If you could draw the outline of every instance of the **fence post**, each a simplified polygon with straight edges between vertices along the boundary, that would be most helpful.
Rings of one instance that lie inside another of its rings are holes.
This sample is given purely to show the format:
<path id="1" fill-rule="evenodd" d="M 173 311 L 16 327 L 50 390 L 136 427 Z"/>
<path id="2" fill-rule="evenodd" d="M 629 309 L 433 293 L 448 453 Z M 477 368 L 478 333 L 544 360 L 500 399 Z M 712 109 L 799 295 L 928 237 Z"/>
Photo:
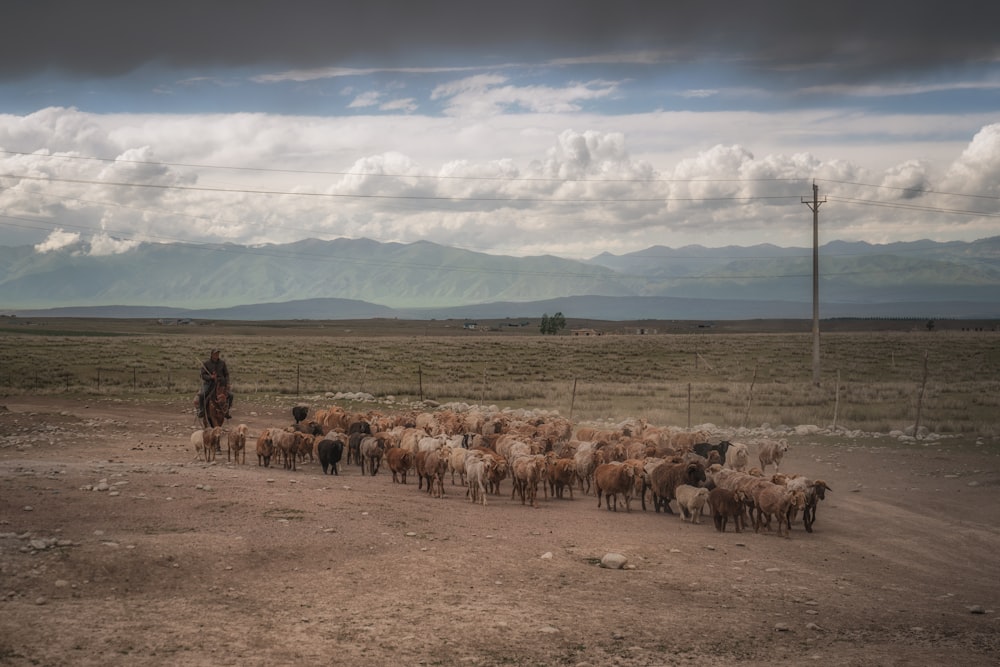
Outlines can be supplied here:
<path id="1" fill-rule="evenodd" d="M 832 430 L 836 431 L 838 418 L 839 408 L 840 380 L 840 371 L 838 368 L 837 373 L 837 382 L 835 392 L 835 408 L 833 418 Z"/>
<path id="2" fill-rule="evenodd" d="M 418 366 L 418 378 L 419 398 L 420 402 L 423 402 L 422 374 L 422 367 Z"/>
<path id="3" fill-rule="evenodd" d="M 920 391 L 918 395 L 916 417 L 913 436 L 917 437 L 919 431 L 922 414 L 922 406 L 928 375 L 928 358 L 929 352 L 925 351 L 924 356 L 922 381 Z"/>
<path id="4" fill-rule="evenodd" d="M 757 365 L 755 364 L 754 372 L 752 378 L 748 393 L 746 409 L 745 412 L 742 426 L 746 427 L 748 423 L 750 409 L 752 401 L 752 394 L 754 387 L 757 375 Z"/>
<path id="5" fill-rule="evenodd" d="M 687 429 L 690 430 L 691 428 L 692 398 L 692 387 L 690 381 L 687 385 Z"/>
<path id="6" fill-rule="evenodd" d="M 571 402 L 569 414 L 569 419 L 572 420 L 575 403 L 575 399 L 577 387 L 577 383 L 578 379 L 574 377 L 574 380 L 571 398 Z"/>

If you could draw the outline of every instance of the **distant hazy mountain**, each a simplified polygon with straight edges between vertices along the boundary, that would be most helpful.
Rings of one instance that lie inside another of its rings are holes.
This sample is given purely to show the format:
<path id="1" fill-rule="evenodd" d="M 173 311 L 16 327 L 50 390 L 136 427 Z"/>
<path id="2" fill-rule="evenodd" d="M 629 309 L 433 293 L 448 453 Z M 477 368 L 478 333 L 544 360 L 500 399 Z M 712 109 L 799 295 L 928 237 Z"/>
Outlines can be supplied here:
<path id="1" fill-rule="evenodd" d="M 338 239 L 252 247 L 229 245 L 144 244 L 119 255 L 92 256 L 86 244 L 40 254 L 32 246 L 0 247 L 0 312 L 9 313 L 59 308 L 62 314 L 135 313 L 103 316 L 204 317 L 224 319 L 355 319 L 373 317 L 523 317 L 563 311 L 567 316 L 597 319 L 743 319 L 749 317 L 811 317 L 812 254 L 810 248 L 781 248 L 773 245 L 715 248 L 691 246 L 675 249 L 659 246 L 619 256 L 605 253 L 584 262 L 548 256 L 518 258 L 477 253 L 424 242 L 405 244 Z M 924 241 L 883 245 L 831 242 L 820 248 L 821 316 L 1000 317 L 1000 236 L 969 243 Z"/>

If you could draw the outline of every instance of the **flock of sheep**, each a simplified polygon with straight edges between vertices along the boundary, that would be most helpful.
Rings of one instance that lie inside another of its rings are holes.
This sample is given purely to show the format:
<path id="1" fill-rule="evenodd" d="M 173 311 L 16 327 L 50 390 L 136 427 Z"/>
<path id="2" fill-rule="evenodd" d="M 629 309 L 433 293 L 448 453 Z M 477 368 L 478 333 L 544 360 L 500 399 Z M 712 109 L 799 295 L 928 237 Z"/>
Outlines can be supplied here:
<path id="1" fill-rule="evenodd" d="M 724 532 L 730 521 L 737 532 L 751 525 L 755 531 L 771 530 L 774 518 L 778 534 L 786 536 L 801 511 L 805 530 L 811 533 L 818 503 L 831 488 L 823 481 L 779 472 L 780 464 L 788 448 L 784 441 L 768 440 L 756 443 L 758 467 L 750 467 L 750 447 L 745 443 L 709 442 L 709 433 L 652 426 L 639 419 L 605 429 L 583 426 L 576 428 L 565 418 L 449 410 L 392 414 L 350 412 L 336 406 L 318 412 L 309 420 L 307 407 L 293 407 L 293 425 L 264 429 L 255 443 L 259 466 L 269 467 L 274 458 L 293 471 L 299 462 L 319 460 L 324 474 L 339 474 L 342 464 L 359 466 L 362 474 L 376 475 L 383 463 L 390 469 L 393 483 L 407 484 L 408 475 L 416 473 L 418 489 L 437 497 L 445 496 L 445 476 L 462 485 L 469 500 L 486 506 L 488 496 L 500 496 L 501 481 L 511 478 L 511 499 L 520 498 L 522 504 L 537 506 L 539 486 L 545 498 L 573 497 L 574 487 L 584 494 L 593 493 L 608 510 L 617 511 L 620 500 L 628 512 L 636 497 L 645 511 L 648 497 L 656 512 L 674 513 L 670 503 L 675 502 L 682 519 L 699 524 L 704 513 L 710 514 L 717 530 Z M 193 433 L 191 440 L 199 459 L 214 460 L 225 440 L 228 460 L 245 463 L 248 429 L 243 423 L 227 431 L 219 427 Z M 772 476 L 764 475 L 769 465 L 775 466 Z"/>

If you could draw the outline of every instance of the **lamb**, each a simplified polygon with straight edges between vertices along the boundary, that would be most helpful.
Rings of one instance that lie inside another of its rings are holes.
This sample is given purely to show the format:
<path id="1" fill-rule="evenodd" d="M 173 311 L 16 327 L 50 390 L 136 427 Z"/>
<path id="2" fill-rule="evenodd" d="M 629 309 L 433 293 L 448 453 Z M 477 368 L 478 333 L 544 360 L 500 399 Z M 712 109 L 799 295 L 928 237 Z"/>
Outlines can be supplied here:
<path id="1" fill-rule="evenodd" d="M 228 433 L 227 454 L 227 463 L 230 459 L 230 452 L 233 456 L 234 462 L 245 464 L 245 450 L 248 431 L 247 425 L 241 423 Z M 240 456 L 242 452 L 242 461 L 240 461 Z"/>
<path id="2" fill-rule="evenodd" d="M 317 445 L 317 452 L 323 471 L 326 475 L 329 467 L 333 475 L 339 475 L 338 469 L 338 465 L 342 457 L 344 448 L 344 443 L 342 439 L 338 437 L 324 437 Z"/>
<path id="3" fill-rule="evenodd" d="M 710 491 L 708 500 L 714 523 L 717 531 L 724 532 L 729 519 L 732 518 L 736 532 L 742 532 L 742 528 L 745 527 L 744 496 L 743 491 L 734 491 L 726 488 L 716 487 Z"/>
<path id="4" fill-rule="evenodd" d="M 761 466 L 761 472 L 765 471 L 768 464 L 774 464 L 775 472 L 779 471 L 781 461 L 788 448 L 788 444 L 781 440 L 766 440 L 760 443 L 759 451 L 758 455 Z"/>
<path id="5" fill-rule="evenodd" d="M 700 488 L 685 484 L 681 484 L 675 490 L 677 503 L 684 521 L 690 521 L 691 523 L 700 524 L 703 509 L 709 498 L 710 493 L 708 489 L 703 487 Z"/>
<path id="6" fill-rule="evenodd" d="M 256 445 L 256 451 L 258 458 L 258 466 L 269 467 L 271 458 L 273 454 L 273 440 L 270 429 L 264 429 L 258 438 Z"/>
<path id="7" fill-rule="evenodd" d="M 634 489 L 635 467 L 619 462 L 612 462 L 599 465 L 594 471 L 594 486 L 598 501 L 598 507 L 600 508 L 603 494 L 606 500 L 606 509 L 617 511 L 617 497 L 620 493 L 624 499 L 626 511 L 630 513 L 630 506 L 631 494 Z"/>
<path id="8" fill-rule="evenodd" d="M 653 469 L 650 479 L 654 508 L 658 513 L 662 507 L 667 513 L 673 513 L 669 503 L 675 496 L 675 489 L 682 484 L 686 484 L 697 487 L 702 485 L 706 481 L 705 466 L 697 461 L 682 461 L 665 463 Z"/>
<path id="9" fill-rule="evenodd" d="M 190 441 L 195 450 L 196 454 L 195 461 L 202 460 L 204 449 L 204 441 L 203 430 L 193 431 L 190 437 Z"/>
<path id="10" fill-rule="evenodd" d="M 393 483 L 399 483 L 406 484 L 407 474 L 414 464 L 414 455 L 412 451 L 399 447 L 391 447 L 385 451 L 385 458 L 393 478 Z"/>

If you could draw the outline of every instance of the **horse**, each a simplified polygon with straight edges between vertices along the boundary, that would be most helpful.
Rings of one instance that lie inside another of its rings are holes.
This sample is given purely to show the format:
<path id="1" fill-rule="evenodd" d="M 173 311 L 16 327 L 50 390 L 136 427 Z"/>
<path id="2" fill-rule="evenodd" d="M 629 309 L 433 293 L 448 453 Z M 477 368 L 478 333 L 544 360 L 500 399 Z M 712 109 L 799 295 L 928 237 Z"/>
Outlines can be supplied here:
<path id="1" fill-rule="evenodd" d="M 224 425 L 228 408 L 228 385 L 217 381 L 210 389 L 205 397 L 205 409 L 202 418 L 203 427 L 207 429 Z"/>

